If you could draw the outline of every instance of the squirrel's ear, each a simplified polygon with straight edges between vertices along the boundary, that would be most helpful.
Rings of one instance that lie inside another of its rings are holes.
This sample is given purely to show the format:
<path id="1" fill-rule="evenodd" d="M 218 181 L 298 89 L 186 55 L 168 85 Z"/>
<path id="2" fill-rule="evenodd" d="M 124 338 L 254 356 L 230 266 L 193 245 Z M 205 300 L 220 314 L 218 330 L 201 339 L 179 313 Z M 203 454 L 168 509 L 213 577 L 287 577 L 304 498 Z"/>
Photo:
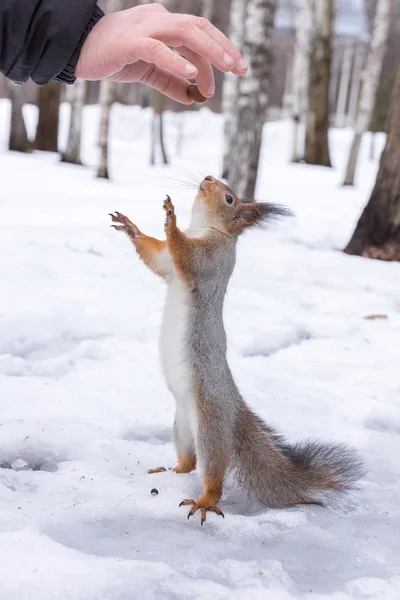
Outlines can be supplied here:
<path id="1" fill-rule="evenodd" d="M 292 214 L 290 210 L 283 206 L 275 204 L 258 202 L 245 202 L 240 206 L 238 218 L 242 223 L 244 228 L 257 226 L 261 226 L 267 223 L 279 220 L 280 217 L 291 216 Z"/>

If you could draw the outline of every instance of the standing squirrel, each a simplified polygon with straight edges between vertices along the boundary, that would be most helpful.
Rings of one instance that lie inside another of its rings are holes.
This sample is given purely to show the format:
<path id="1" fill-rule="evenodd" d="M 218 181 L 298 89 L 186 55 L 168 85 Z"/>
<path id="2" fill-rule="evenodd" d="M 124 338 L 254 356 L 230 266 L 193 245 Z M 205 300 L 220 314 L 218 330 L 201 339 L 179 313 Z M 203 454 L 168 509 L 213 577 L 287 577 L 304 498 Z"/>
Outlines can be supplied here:
<path id="1" fill-rule="evenodd" d="M 248 229 L 289 213 L 285 208 L 274 204 L 242 201 L 221 181 L 208 175 L 201 183 L 193 205 L 191 227 L 184 233 L 178 228 L 174 207 L 169 197 L 164 201 L 166 242 L 144 235 L 127 217 L 117 212 L 111 215 L 115 228 L 128 236 L 143 262 L 155 273 L 167 282 L 168 288 L 160 340 L 161 360 L 166 382 L 175 399 L 177 407 L 173 433 L 179 463 L 173 470 L 177 473 L 189 473 L 198 466 L 203 478 L 204 492 L 198 500 L 183 500 L 180 505 L 190 506 L 188 518 L 200 510 L 202 526 L 208 511 L 224 516 L 217 504 L 221 497 L 224 479 L 228 470 L 233 470 L 239 482 L 260 502 L 271 507 L 284 507 L 300 504 L 321 504 L 329 492 L 344 491 L 362 475 L 362 466 L 351 450 L 341 446 L 308 441 L 291 446 L 268 425 L 252 412 L 243 399 L 235 383 L 226 359 L 227 343 L 223 320 L 223 305 L 228 283 L 235 265 L 237 239 Z M 166 471 L 162 466 L 148 473 Z"/>

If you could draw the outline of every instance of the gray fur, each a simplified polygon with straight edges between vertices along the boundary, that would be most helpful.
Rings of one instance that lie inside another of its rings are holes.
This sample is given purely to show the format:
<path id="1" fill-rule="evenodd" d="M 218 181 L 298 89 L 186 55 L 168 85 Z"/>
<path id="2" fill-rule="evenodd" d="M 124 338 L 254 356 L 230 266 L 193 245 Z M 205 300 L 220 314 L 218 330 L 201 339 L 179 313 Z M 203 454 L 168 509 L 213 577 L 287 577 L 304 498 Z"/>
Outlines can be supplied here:
<path id="1" fill-rule="evenodd" d="M 234 445 L 233 434 L 235 423 L 235 415 L 234 408 L 236 400 L 239 396 L 226 359 L 227 341 L 222 318 L 224 299 L 228 283 L 234 268 L 236 253 L 236 239 L 226 237 L 217 233 L 218 243 L 213 246 L 212 256 L 207 256 L 207 263 L 202 256 L 198 264 L 211 266 L 207 273 L 201 270 L 197 273 L 196 284 L 191 293 L 192 304 L 190 309 L 187 340 L 189 368 L 193 378 L 199 424 L 199 432 L 196 451 L 199 464 L 205 475 L 223 480 L 225 472 L 229 467 Z"/>
<path id="2" fill-rule="evenodd" d="M 344 491 L 363 474 L 361 464 L 352 451 L 342 446 L 308 442 L 291 447 L 247 407 L 235 383 L 226 359 L 227 344 L 223 320 L 223 307 L 227 286 L 235 265 L 236 240 L 215 232 L 211 250 L 199 249 L 192 268 L 195 282 L 190 292 L 191 296 L 186 344 L 189 367 L 195 393 L 198 418 L 198 430 L 195 449 L 200 468 L 205 476 L 222 480 L 227 469 L 233 469 L 239 481 L 257 500 L 270 507 L 287 506 L 302 503 L 321 503 L 329 492 Z"/>

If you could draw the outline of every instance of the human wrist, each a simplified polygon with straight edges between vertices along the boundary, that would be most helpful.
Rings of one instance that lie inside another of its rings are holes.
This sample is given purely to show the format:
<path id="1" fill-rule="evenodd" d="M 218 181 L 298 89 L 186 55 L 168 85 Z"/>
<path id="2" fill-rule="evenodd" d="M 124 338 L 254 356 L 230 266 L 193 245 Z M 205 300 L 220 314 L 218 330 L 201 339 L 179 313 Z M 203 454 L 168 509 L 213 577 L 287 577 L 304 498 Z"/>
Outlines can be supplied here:
<path id="1" fill-rule="evenodd" d="M 75 70 L 78 63 L 81 51 L 86 40 L 93 28 L 100 20 L 104 15 L 104 13 L 97 4 L 81 37 L 78 45 L 65 68 L 62 71 L 54 80 L 61 83 L 65 83 L 70 85 L 74 83 L 76 79 Z"/>

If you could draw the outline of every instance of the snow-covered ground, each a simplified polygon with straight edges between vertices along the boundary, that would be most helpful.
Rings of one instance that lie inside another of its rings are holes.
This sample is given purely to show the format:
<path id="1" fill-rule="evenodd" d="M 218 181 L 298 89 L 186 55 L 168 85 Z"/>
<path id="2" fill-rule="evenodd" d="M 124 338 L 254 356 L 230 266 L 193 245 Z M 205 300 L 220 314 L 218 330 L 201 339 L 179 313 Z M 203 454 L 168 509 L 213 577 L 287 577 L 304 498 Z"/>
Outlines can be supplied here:
<path id="1" fill-rule="evenodd" d="M 249 500 L 228 480 L 221 505 L 226 519 L 211 514 L 202 528 L 197 517 L 188 521 L 179 500 L 201 493 L 198 473 L 146 475 L 148 467 L 174 466 L 174 450 L 170 436 L 175 404 L 165 387 L 159 367 L 157 344 L 164 293 L 163 284 L 140 264 L 128 240 L 110 228 L 108 213 L 116 209 L 129 215 L 144 231 L 162 236 L 163 220 L 161 205 L 167 192 L 174 200 L 181 225 L 187 225 L 193 192 L 169 178 L 188 179 L 177 167 L 148 167 L 149 112 L 119 107 L 114 110 L 112 148 L 113 183 L 96 181 L 92 169 L 61 165 L 50 155 L 20 156 L 6 152 L 7 103 L 0 105 L 0 340 L 0 600 L 272 599 L 398 600 L 400 596 L 399 492 L 400 386 L 400 265 L 364 260 L 341 253 L 371 188 L 378 164 L 369 161 L 367 139 L 356 189 L 341 189 L 339 184 L 350 139 L 350 131 L 331 131 L 335 170 L 288 165 L 290 129 L 284 122 L 266 126 L 258 198 L 288 204 L 298 216 L 268 230 L 251 232 L 240 242 L 237 265 L 227 298 L 225 315 L 232 369 L 245 398 L 258 413 L 293 440 L 315 436 L 348 443 L 359 451 L 369 471 L 356 492 L 327 508 L 301 507 L 288 510 L 266 510 Z M 167 137 L 173 164 L 190 171 L 199 180 L 210 171 L 218 176 L 221 135 L 221 119 L 205 111 L 168 116 Z M 96 109 L 86 110 L 83 154 L 87 164 L 96 164 Z M 180 124 L 184 124 L 183 151 L 177 157 L 175 149 Z M 34 125 L 33 107 L 26 107 L 31 131 Z M 388 319 L 366 320 L 366 315 L 385 314 Z M 65 139 L 65 114 L 61 130 Z"/>

